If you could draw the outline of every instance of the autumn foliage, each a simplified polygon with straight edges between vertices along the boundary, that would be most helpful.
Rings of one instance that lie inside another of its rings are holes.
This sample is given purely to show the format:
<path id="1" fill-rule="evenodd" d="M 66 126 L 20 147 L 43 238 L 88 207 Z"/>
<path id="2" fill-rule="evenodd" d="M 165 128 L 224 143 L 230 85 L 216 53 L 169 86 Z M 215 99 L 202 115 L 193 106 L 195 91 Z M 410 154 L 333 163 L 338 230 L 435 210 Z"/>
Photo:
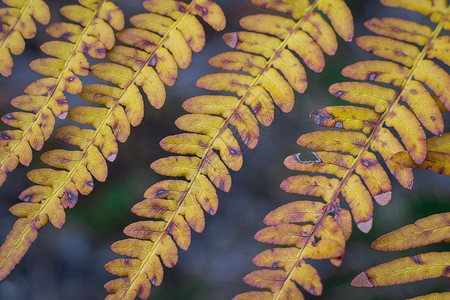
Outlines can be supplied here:
<path id="1" fill-rule="evenodd" d="M 382 17 L 369 20 L 363 25 L 374 34 L 355 38 L 356 46 L 378 58 L 356 62 L 344 68 L 341 74 L 350 80 L 330 85 L 329 92 L 343 104 L 315 110 L 310 115 L 311 122 L 326 129 L 300 135 L 297 142 L 313 159 L 306 159 L 299 153 L 287 157 L 284 162 L 287 169 L 301 173 L 283 180 L 281 187 L 285 192 L 309 197 L 280 206 L 266 215 L 263 228 L 254 235 L 257 241 L 276 246 L 258 254 L 251 262 L 259 268 L 244 277 L 244 282 L 256 290 L 237 295 L 234 299 L 304 299 L 304 292 L 320 297 L 325 288 L 314 264 L 314 260 L 328 260 L 336 267 L 342 265 L 354 222 L 361 232 L 368 233 L 376 221 L 373 201 L 384 207 L 395 197 L 391 177 L 407 189 L 413 188 L 415 167 L 450 176 L 450 133 L 445 133 L 443 113 L 450 111 L 450 77 L 446 69 L 450 64 L 449 48 L 450 8 L 445 0 L 380 0 L 383 5 L 412 11 L 428 17 L 432 26 L 400 18 Z M 48 221 L 56 228 L 63 228 L 67 208 L 74 208 L 80 196 L 92 193 L 95 180 L 105 182 L 108 175 L 108 164 L 118 157 L 118 144 L 128 140 L 132 128 L 143 121 L 145 98 L 156 109 L 162 108 L 166 99 L 166 86 L 175 85 L 179 70 L 190 67 L 193 53 L 201 53 L 206 41 L 204 25 L 219 31 L 225 29 L 226 21 L 219 1 L 203 0 L 182 1 L 168 0 L 145 0 L 142 4 L 146 12 L 129 18 L 130 28 L 123 29 L 126 21 L 119 2 L 104 0 L 78 0 L 78 4 L 65 6 L 59 11 L 69 22 L 50 24 L 46 30 L 55 39 L 40 45 L 46 57 L 31 61 L 30 68 L 44 77 L 33 82 L 10 102 L 18 110 L 2 116 L 2 121 L 8 128 L 0 132 L 0 187 L 19 165 L 30 166 L 34 151 L 39 151 L 52 136 L 62 142 L 61 148 L 45 152 L 39 157 L 48 167 L 28 171 L 27 178 L 35 184 L 19 194 L 21 202 L 11 207 L 10 212 L 18 218 L 0 248 L 0 281 L 5 279 L 22 259 Z M 158 159 L 150 165 L 155 172 L 167 178 L 152 185 L 145 191 L 144 200 L 131 207 L 132 214 L 146 219 L 129 224 L 124 230 L 126 238 L 114 243 L 110 249 L 120 256 L 105 265 L 106 271 L 118 277 L 106 283 L 107 299 L 148 299 L 153 287 L 163 284 L 164 267 L 173 268 L 178 262 L 178 250 L 189 250 L 192 230 L 200 234 L 205 228 L 205 212 L 215 216 L 219 206 L 218 191 L 229 192 L 233 186 L 231 172 L 242 169 L 244 148 L 255 149 L 259 142 L 261 128 L 272 124 L 276 111 L 288 113 L 293 109 L 296 95 L 307 91 L 309 70 L 317 73 L 326 72 L 325 58 L 338 52 L 338 38 L 353 43 L 354 27 L 352 14 L 344 0 L 251 0 L 252 4 L 268 12 L 244 17 L 238 21 L 243 30 L 223 33 L 223 40 L 232 50 L 213 56 L 208 63 L 221 71 L 197 79 L 197 86 L 211 93 L 188 99 L 181 104 L 186 113 L 174 122 L 181 133 L 164 137 L 159 146 L 174 155 Z M 36 35 L 35 21 L 45 25 L 50 22 L 50 11 L 43 0 L 2 0 L 7 7 L 0 8 L 0 74 L 8 78 L 13 72 L 13 56 L 24 52 L 25 40 Z M 437 277 L 448 277 L 450 265 L 449 252 L 429 252 L 399 259 L 366 270 L 353 279 L 352 286 L 373 287 L 400 284 Z M 445 212 L 424 218 L 377 239 L 371 247 L 383 251 L 398 251 L 450 240 L 449 214 Z M 67 94 L 77 95 L 85 102 L 78 106 L 69 103 Z M 57 127 L 57 120 L 67 117 L 76 125 Z M 101 83 L 83 84 L 83 76 L 95 76 Z M 446 293 L 426 297 L 449 297 Z M 92 59 L 102 61 L 93 65 Z"/>

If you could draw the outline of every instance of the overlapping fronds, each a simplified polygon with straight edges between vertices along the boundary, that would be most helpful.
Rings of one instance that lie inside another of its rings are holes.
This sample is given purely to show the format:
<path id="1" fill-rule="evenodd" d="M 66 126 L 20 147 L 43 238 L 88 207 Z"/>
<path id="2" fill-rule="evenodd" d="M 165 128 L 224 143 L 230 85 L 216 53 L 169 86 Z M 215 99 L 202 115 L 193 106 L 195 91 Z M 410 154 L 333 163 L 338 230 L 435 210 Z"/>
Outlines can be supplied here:
<path id="1" fill-rule="evenodd" d="M 123 230 L 130 238 L 116 242 L 111 246 L 114 252 L 128 257 L 115 260 L 105 265 L 108 272 L 121 277 L 107 283 L 105 287 L 111 294 L 111 299 L 134 299 L 136 295 L 143 299 L 149 297 L 151 285 L 160 286 L 163 276 L 163 266 L 172 267 L 178 262 L 178 247 L 187 251 L 191 240 L 191 229 L 201 233 L 205 226 L 204 211 L 214 216 L 218 208 L 216 188 L 227 193 L 231 187 L 231 178 L 228 168 L 235 171 L 241 168 L 243 161 L 242 153 L 237 136 L 250 149 L 256 148 L 259 137 L 258 121 L 265 126 L 270 125 L 274 117 L 274 102 L 283 112 L 289 112 L 294 104 L 294 90 L 303 93 L 307 87 L 306 74 L 304 68 L 294 53 L 301 57 L 306 65 L 314 71 L 321 72 L 324 66 L 323 51 L 329 54 L 335 54 L 337 45 L 335 33 L 319 12 L 323 12 L 330 20 L 337 33 L 347 41 L 351 41 L 353 34 L 352 16 L 344 1 L 329 0 L 307 1 L 253 1 L 255 5 L 291 14 L 292 18 L 264 14 L 245 17 L 239 22 L 247 31 L 224 34 L 224 40 L 229 46 L 239 51 L 219 54 L 210 60 L 211 65 L 223 70 L 244 72 L 251 74 L 223 73 L 207 75 L 197 80 L 197 86 L 208 90 L 235 93 L 238 97 L 232 96 L 210 95 L 190 98 L 183 103 L 183 108 L 190 113 L 177 119 L 175 123 L 178 128 L 188 132 L 166 137 L 160 144 L 165 150 L 179 155 L 159 159 L 150 166 L 159 174 L 179 178 L 157 182 L 144 193 L 145 200 L 135 205 L 132 210 L 136 215 L 152 219 L 133 223 Z"/>
<path id="2" fill-rule="evenodd" d="M 435 173 L 450 176 L 450 133 L 446 133 L 441 136 L 428 138 L 427 141 L 427 155 L 424 161 L 419 165 L 413 161 L 409 155 L 406 151 L 402 151 L 395 154 L 391 159 L 394 162 L 401 164 L 410 168 L 418 168 L 431 171 Z"/>
<path id="3" fill-rule="evenodd" d="M 450 277 L 450 252 L 428 252 L 398 259 L 373 267 L 361 273 L 352 280 L 352 285 L 358 287 L 377 287 L 404 284 L 433 278 L 444 277 Z M 399 251 L 432 244 L 432 243 L 447 242 L 450 240 L 450 213 L 440 213 L 419 220 L 412 224 L 403 227 L 380 237 L 371 245 L 373 249 L 381 251 Z M 450 293 L 435 293 L 419 297 L 413 299 L 448 299 Z"/>
<path id="4" fill-rule="evenodd" d="M 4 115 L 1 120 L 8 125 L 18 129 L 0 131 L 0 186 L 6 181 L 7 174 L 15 169 L 19 162 L 24 165 L 28 166 L 32 159 L 32 149 L 40 150 L 45 142 L 53 133 L 55 122 L 54 115 L 61 119 L 67 117 L 69 105 L 64 92 L 77 95 L 82 89 L 82 83 L 78 76 L 88 76 L 90 67 L 85 53 L 95 58 L 105 58 L 106 50 L 112 48 L 115 42 L 115 37 L 113 29 L 123 29 L 124 19 L 122 11 L 113 3 L 105 0 L 79 0 L 80 5 L 72 5 L 64 6 L 61 10 L 61 14 L 71 21 L 78 23 L 54 23 L 46 29 L 49 34 L 65 41 L 50 41 L 43 44 L 40 49 L 51 57 L 36 59 L 29 66 L 38 73 L 49 77 L 39 79 L 28 86 L 25 90 L 25 94 L 14 98 L 10 103 L 15 107 L 22 110 Z"/>
<path id="5" fill-rule="evenodd" d="M 50 20 L 50 12 L 46 3 L 41 0 L 1 0 L 9 7 L 0 8 L 0 73 L 2 76 L 9 77 L 13 71 L 13 60 L 10 54 L 17 55 L 22 54 L 25 48 L 25 43 L 24 39 L 32 39 L 36 34 L 36 26 L 33 20 L 33 18 L 38 22 L 44 25 L 48 24 Z"/>
<path id="6" fill-rule="evenodd" d="M 391 182 L 384 168 L 375 155 L 376 151 L 383 158 L 388 169 L 403 186 L 410 189 L 413 184 L 412 168 L 391 160 L 394 154 L 404 150 L 414 163 L 421 164 L 427 159 L 426 136 L 423 127 L 439 137 L 443 132 L 443 119 L 438 106 L 425 86 L 436 93 L 440 101 L 448 110 L 450 106 L 449 97 L 450 76 L 431 58 L 436 58 L 448 65 L 449 61 L 444 53 L 449 46 L 448 36 L 441 36 L 443 29 L 448 27 L 450 9 L 444 1 L 382 1 L 383 4 L 403 7 L 430 15 L 432 21 L 438 23 L 434 29 L 411 21 L 391 18 L 372 19 L 365 24 L 368 29 L 379 35 L 359 37 L 356 42 L 362 49 L 386 59 L 359 62 L 345 68 L 342 72 L 344 76 L 357 80 L 381 82 L 383 86 L 365 82 L 345 82 L 332 85 L 329 90 L 333 95 L 347 101 L 353 105 L 328 107 L 312 112 L 310 118 L 316 125 L 336 128 L 304 134 L 296 141 L 299 145 L 313 150 L 314 160 L 303 160 L 299 153 L 285 159 L 285 166 L 292 170 L 312 173 L 293 176 L 283 181 L 281 187 L 285 192 L 318 197 L 323 199 L 298 201 L 284 205 L 269 213 L 263 221 L 268 227 L 259 231 L 255 236 L 259 242 L 284 246 L 265 251 L 255 257 L 252 263 L 265 269 L 254 271 L 243 279 L 248 285 L 269 291 L 255 291 L 238 295 L 234 299 L 303 299 L 299 286 L 311 294 L 320 295 L 322 291 L 322 283 L 316 270 L 308 263 L 308 259 L 329 259 L 333 265 L 340 266 L 344 255 L 345 243 L 352 231 L 352 217 L 360 231 L 367 232 L 371 229 L 373 220 L 373 198 L 379 205 L 385 205 L 390 201 L 392 192 Z M 344 198 L 348 206 L 340 205 Z"/>
<path id="7" fill-rule="evenodd" d="M 59 149 L 44 153 L 41 157 L 42 161 L 56 169 L 48 168 L 34 170 L 28 173 L 28 178 L 37 185 L 31 187 L 22 192 L 19 197 L 23 201 L 10 209 L 15 216 L 19 217 L 0 250 L 0 279 L 4 279 L 21 259 L 36 238 L 39 230 L 49 221 L 57 228 L 61 228 L 65 221 L 64 209 L 73 207 L 78 199 L 78 193 L 85 195 L 91 192 L 94 184 L 93 177 L 100 181 L 105 181 L 108 172 L 106 160 L 114 162 L 118 151 L 117 141 L 126 142 L 130 132 L 130 125 L 137 126 L 143 118 L 143 100 L 138 87 L 142 87 L 153 106 L 158 108 L 163 105 L 165 98 L 164 83 L 171 85 L 175 82 L 177 75 L 177 66 L 184 68 L 190 64 L 191 49 L 197 52 L 201 50 L 205 42 L 205 35 L 202 25 L 193 15 L 199 15 L 216 29 L 221 31 L 225 26 L 225 20 L 222 10 L 214 2 L 207 0 L 194 0 L 189 4 L 165 0 L 147 0 L 142 4 L 151 13 L 133 16 L 130 21 L 137 27 L 124 30 L 116 34 L 119 40 L 132 47 L 116 46 L 107 54 L 110 59 L 119 63 L 101 63 L 91 67 L 91 73 L 100 78 L 113 83 L 119 87 L 98 84 L 85 86 L 79 95 L 84 100 L 103 105 L 95 107 L 81 106 L 72 108 L 67 115 L 74 121 L 87 125 L 92 125 L 94 129 L 81 128 L 77 126 L 62 127 L 55 132 L 55 136 L 62 141 L 79 147 L 80 150 L 71 151 Z"/>

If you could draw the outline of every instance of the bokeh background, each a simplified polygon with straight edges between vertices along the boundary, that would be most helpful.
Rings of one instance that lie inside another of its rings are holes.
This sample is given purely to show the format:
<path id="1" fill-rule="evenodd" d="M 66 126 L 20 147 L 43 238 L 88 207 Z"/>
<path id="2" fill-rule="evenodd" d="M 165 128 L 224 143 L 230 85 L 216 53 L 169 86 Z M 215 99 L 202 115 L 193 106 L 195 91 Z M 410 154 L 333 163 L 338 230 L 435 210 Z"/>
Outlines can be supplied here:
<path id="1" fill-rule="evenodd" d="M 132 130 L 129 140 L 119 146 L 119 155 L 115 162 L 109 164 L 109 175 L 106 183 L 96 182 L 94 190 L 89 196 L 80 198 L 76 208 L 66 211 L 67 219 L 63 230 L 54 229 L 49 223 L 41 232 L 37 240 L 23 260 L 6 280 L 0 284 L 0 299 L 20 300 L 24 299 L 41 300 L 103 299 L 107 294 L 102 285 L 115 277 L 103 270 L 104 263 L 119 257 L 108 248 L 113 242 L 125 237 L 122 231 L 125 226 L 139 219 L 131 214 L 130 208 L 142 198 L 143 193 L 149 186 L 163 178 L 149 168 L 150 162 L 167 155 L 159 146 L 159 141 L 168 135 L 180 132 L 173 123 L 183 112 L 180 104 L 189 97 L 206 93 L 195 86 L 197 78 L 216 71 L 206 63 L 212 56 L 229 50 L 221 38 L 222 34 L 207 28 L 207 43 L 203 52 L 193 56 L 192 65 L 186 70 L 180 70 L 179 79 L 173 87 L 168 87 L 166 105 L 158 111 L 146 103 L 144 120 L 140 126 Z M 340 40 L 337 56 L 327 57 L 324 74 L 316 74 L 308 70 L 309 87 L 304 95 L 298 95 L 294 109 L 289 115 L 277 111 L 274 123 L 268 128 L 261 128 L 260 142 L 255 150 L 244 149 L 244 165 L 240 171 L 232 173 L 233 186 L 229 193 L 218 192 L 220 202 L 218 214 L 206 217 L 206 228 L 202 234 L 193 233 L 189 252 L 180 250 L 178 265 L 173 269 L 166 269 L 162 286 L 153 288 L 151 298 L 167 300 L 194 299 L 231 299 L 235 294 L 251 290 L 241 279 L 248 273 L 256 269 L 251 263 L 251 258 L 268 247 L 252 239 L 254 234 L 263 227 L 262 220 L 269 211 L 281 205 L 301 198 L 283 192 L 279 187 L 282 180 L 294 174 L 283 166 L 283 159 L 289 155 L 303 150 L 295 144 L 299 135 L 318 129 L 309 121 L 309 112 L 327 106 L 342 103 L 326 91 L 332 83 L 343 81 L 340 70 L 347 65 L 361 60 L 374 58 L 351 43 L 347 44 Z M 322 299 L 401 299 L 434 291 L 450 290 L 450 282 L 441 279 L 395 287 L 372 289 L 353 288 L 349 285 L 353 277 L 368 267 L 411 253 L 420 253 L 418 249 L 404 253 L 378 253 L 369 247 L 370 243 L 380 235 L 434 213 L 450 211 L 450 178 L 423 171 L 415 171 L 416 181 L 412 191 L 407 191 L 393 180 L 393 199 L 387 207 L 375 206 L 374 226 L 370 234 L 363 234 L 355 230 L 347 245 L 347 253 L 342 267 L 336 268 L 327 261 L 315 263 L 325 286 Z M 28 40 L 24 55 L 14 57 L 15 69 L 11 78 L 0 77 L 0 115 L 13 111 L 9 101 L 22 93 L 27 85 L 41 77 L 28 67 L 29 62 L 44 55 L 39 49 L 40 45 L 51 38 L 45 33 L 45 27 L 39 25 L 36 39 Z M 26 171 L 42 166 L 38 158 L 43 151 L 62 147 L 60 143 L 52 137 L 39 153 L 34 153 L 35 158 L 30 168 L 20 167 L 10 175 L 0 191 L 0 238 L 2 242 L 16 219 L 7 209 L 19 201 L 17 195 L 32 184 L 26 179 Z M 427 23 L 427 19 L 420 15 L 382 6 L 378 0 L 346 0 L 354 15 L 356 37 L 370 33 L 361 24 L 372 17 L 401 17 Z M 240 30 L 239 19 L 244 16 L 265 11 L 252 5 L 250 0 L 215 0 L 223 8 L 227 19 L 226 32 Z M 133 15 L 145 12 L 140 0 L 116 1 L 123 10 L 127 19 Z M 52 11 L 51 23 L 65 21 L 57 12 L 63 6 L 77 1 L 47 1 Z M 83 103 L 79 97 L 68 95 L 72 107 Z M 98 82 L 91 76 L 81 78 L 84 84 Z M 57 127 L 70 124 L 70 119 L 57 122 Z M 445 116 L 445 129 L 449 132 L 449 117 Z M 423 249 L 446 249 L 444 244 L 433 248 L 427 247 Z M 0 130 L 7 128 L 1 123 Z M 307 299 L 315 298 L 306 294 Z"/>

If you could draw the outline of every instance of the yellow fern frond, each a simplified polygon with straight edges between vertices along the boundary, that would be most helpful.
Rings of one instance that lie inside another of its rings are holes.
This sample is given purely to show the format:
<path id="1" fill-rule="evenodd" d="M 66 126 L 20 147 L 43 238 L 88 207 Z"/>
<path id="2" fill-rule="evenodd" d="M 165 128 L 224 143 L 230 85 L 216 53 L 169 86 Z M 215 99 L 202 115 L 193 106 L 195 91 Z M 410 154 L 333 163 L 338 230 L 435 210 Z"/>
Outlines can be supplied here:
<path id="1" fill-rule="evenodd" d="M 33 19 L 46 26 L 50 20 L 50 12 L 46 3 L 41 0 L 1 0 L 9 7 L 5 8 L 0 8 L 0 74 L 8 78 L 13 73 L 13 62 L 11 54 L 16 55 L 22 54 L 25 48 L 25 43 L 24 39 L 32 39 L 36 34 L 36 26 Z"/>
<path id="2" fill-rule="evenodd" d="M 317 72 L 322 71 L 324 64 L 323 52 L 334 55 L 337 45 L 336 37 L 332 28 L 324 19 L 320 11 L 327 15 L 338 34 L 348 41 L 353 37 L 353 24 L 351 15 L 344 1 L 319 0 L 312 3 L 308 1 L 252 1 L 258 6 L 292 14 L 292 19 L 286 16 L 262 15 L 244 17 L 240 23 L 247 31 L 224 34 L 223 38 L 228 45 L 238 51 L 219 54 L 210 60 L 210 64 L 220 69 L 235 72 L 242 71 L 248 74 L 220 73 L 207 75 L 197 80 L 197 86 L 208 90 L 233 93 L 238 96 L 208 95 L 190 98 L 183 103 L 183 108 L 190 113 L 177 119 L 175 123 L 178 128 L 187 132 L 164 138 L 160 144 L 162 148 L 178 155 L 160 159 L 152 163 L 151 168 L 162 175 L 187 179 L 165 180 L 152 185 L 145 193 L 145 200 L 132 207 L 133 213 L 154 220 L 135 222 L 124 229 L 129 238 L 112 244 L 112 250 L 118 254 L 130 257 L 115 260 L 104 266 L 109 272 L 120 277 L 107 283 L 105 287 L 111 293 L 110 299 L 133 299 L 137 296 L 143 299 L 148 298 L 152 285 L 161 285 L 163 274 L 162 264 L 172 268 L 178 261 L 178 247 L 186 251 L 190 244 L 192 230 L 202 232 L 205 226 L 204 211 L 212 215 L 217 212 L 218 204 L 216 188 L 227 193 L 231 187 L 231 177 L 228 169 L 236 171 L 242 167 L 243 159 L 238 138 L 249 148 L 255 148 L 259 139 L 258 121 L 267 127 L 274 119 L 274 102 L 283 112 L 289 112 L 294 104 L 294 90 L 303 93 L 307 86 L 305 69 L 295 54 L 302 58 L 307 66 Z M 336 241 L 338 252 L 342 249 L 342 241 Z"/>
<path id="3" fill-rule="evenodd" d="M 23 202 L 11 208 L 11 212 L 19 218 L 0 249 L 0 279 L 4 279 L 20 260 L 37 237 L 38 232 L 49 220 L 55 227 L 60 228 L 65 224 L 65 209 L 74 207 L 78 199 L 78 193 L 85 195 L 92 191 L 94 183 L 93 177 L 99 181 L 105 181 L 108 173 L 106 160 L 113 162 L 118 154 L 118 141 L 125 142 L 130 134 L 130 125 L 137 126 L 143 118 L 143 99 L 138 87 L 142 87 L 154 107 L 158 108 L 163 105 L 165 98 L 164 83 L 171 85 L 175 82 L 177 74 L 177 66 L 185 68 L 190 64 L 190 48 L 198 53 L 206 42 L 203 28 L 194 15 L 198 15 L 218 30 L 225 28 L 225 19 L 222 11 L 218 5 L 208 0 L 194 0 L 187 4 L 182 2 L 163 0 L 147 0 L 143 4 L 149 13 L 132 17 L 131 22 L 137 27 L 123 30 L 117 34 L 117 38 L 132 47 L 116 46 L 106 55 L 112 60 L 119 63 L 101 63 L 91 67 L 92 74 L 117 86 L 110 86 L 99 84 L 86 85 L 79 94 L 84 100 L 102 105 L 97 107 L 79 106 L 71 109 L 68 113 L 69 118 L 78 123 L 94 126 L 94 129 L 87 129 L 76 126 L 67 126 L 58 129 L 55 133 L 57 139 L 80 148 L 72 151 L 59 149 L 46 152 L 41 157 L 42 161 L 55 169 L 46 168 L 30 171 L 27 177 L 36 184 L 22 192 L 19 197 Z M 72 14 L 73 18 L 85 18 L 85 14 Z M 87 8 L 82 11 L 87 13 Z"/>
<path id="4" fill-rule="evenodd" d="M 238 295 L 234 299 L 304 299 L 296 284 L 314 295 L 320 295 L 322 288 L 320 277 L 306 259 L 329 259 L 332 264 L 339 266 L 342 262 L 345 250 L 345 243 L 352 231 L 352 217 L 359 229 L 366 233 L 371 229 L 373 220 L 373 208 L 372 197 L 379 205 L 385 205 L 391 200 L 392 186 L 385 169 L 375 155 L 375 151 L 380 154 L 389 170 L 403 186 L 410 189 L 413 183 L 412 168 L 422 164 L 427 168 L 443 173 L 449 169 L 438 164 L 449 158 L 437 158 L 432 150 L 428 149 L 424 128 L 435 134 L 429 147 L 441 147 L 449 141 L 443 135 L 444 124 L 440 108 L 426 86 L 437 95 L 438 102 L 448 109 L 450 78 L 447 72 L 431 59 L 435 57 L 444 63 L 448 62 L 444 53 L 448 46 L 448 36 L 442 35 L 448 23 L 450 7 L 440 5 L 446 1 L 415 1 L 387 0 L 381 2 L 387 5 L 402 7 L 430 15 L 432 21 L 438 23 L 434 29 L 414 22 L 393 18 L 374 19 L 366 22 L 366 28 L 381 36 L 364 36 L 356 39 L 357 46 L 386 60 L 363 61 L 346 67 L 342 72 L 344 76 L 357 80 L 381 82 L 383 86 L 365 82 L 347 82 L 332 84 L 329 93 L 353 105 L 327 107 L 310 113 L 310 118 L 316 125 L 335 128 L 304 134 L 296 142 L 301 146 L 313 150 L 314 160 L 304 161 L 298 153 L 285 159 L 285 166 L 292 170 L 312 173 L 313 177 L 305 174 L 290 177 L 283 181 L 280 188 L 289 193 L 319 197 L 316 201 L 297 201 L 280 207 L 267 215 L 264 222 L 268 227 L 259 231 L 255 236 L 258 241 L 289 247 L 270 249 L 255 257 L 252 263 L 265 269 L 252 272 L 243 279 L 248 285 L 270 291 L 256 291 Z M 444 257 L 448 261 L 448 255 L 432 254 L 423 257 L 423 261 L 441 261 Z M 308 278 L 298 276 L 300 272 L 313 275 Z M 446 268 L 441 266 L 432 273 L 436 274 Z M 349 210 L 340 205 L 344 198 Z M 280 263 L 281 256 L 290 261 Z M 418 275 L 425 269 L 415 268 Z M 440 143 L 433 139 L 443 139 Z"/>
<path id="5" fill-rule="evenodd" d="M 80 24 L 66 23 L 55 23 L 48 27 L 47 32 L 52 36 L 66 41 L 50 41 L 43 44 L 40 49 L 46 54 L 53 57 L 37 59 L 31 62 L 30 67 L 38 73 L 49 77 L 42 78 L 29 85 L 25 90 L 25 95 L 14 98 L 10 103 L 23 111 L 9 113 L 1 118 L 4 123 L 18 129 L 0 131 L 0 186 L 6 181 L 7 174 L 15 169 L 19 162 L 27 167 L 32 161 L 32 149 L 40 150 L 45 142 L 53 133 L 55 122 L 54 115 L 61 119 L 66 118 L 69 106 L 67 99 L 63 92 L 74 94 L 80 93 L 82 89 L 82 83 L 78 76 L 88 76 L 90 67 L 85 53 L 95 58 L 105 58 L 106 50 L 111 48 L 115 42 L 114 29 L 122 29 L 124 22 L 124 18 L 120 9 L 114 4 L 105 0 L 80 0 L 80 5 L 71 5 L 61 8 L 61 14 L 70 20 Z"/>
<path id="6" fill-rule="evenodd" d="M 358 287 L 374 287 L 395 285 L 408 283 L 433 278 L 450 276 L 450 252 L 430 252 L 401 258 L 373 267 L 361 273 L 353 279 L 352 285 Z M 383 251 L 398 251 L 450 240 L 450 213 L 441 213 L 424 218 L 417 221 L 413 224 L 408 225 L 380 237 L 372 243 L 372 248 Z M 418 297 L 412 299 L 446 299 L 449 293 L 436 293 Z"/>

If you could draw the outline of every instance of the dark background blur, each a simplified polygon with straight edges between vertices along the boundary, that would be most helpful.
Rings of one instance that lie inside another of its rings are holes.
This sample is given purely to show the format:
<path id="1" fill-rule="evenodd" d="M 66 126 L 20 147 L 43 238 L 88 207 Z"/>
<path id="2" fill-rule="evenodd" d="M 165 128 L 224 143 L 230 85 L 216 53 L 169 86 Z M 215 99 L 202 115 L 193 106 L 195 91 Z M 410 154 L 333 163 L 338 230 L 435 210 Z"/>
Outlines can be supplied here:
<path id="1" fill-rule="evenodd" d="M 109 175 L 106 183 L 96 182 L 94 191 L 87 197 L 80 197 L 77 207 L 66 211 L 67 219 L 63 230 L 54 229 L 50 223 L 41 231 L 36 242 L 13 272 L 0 286 L 0 298 L 17 300 L 102 299 L 107 294 L 102 285 L 115 277 L 104 271 L 103 264 L 118 257 L 108 248 L 113 242 L 125 237 L 122 231 L 125 226 L 138 219 L 130 213 L 130 208 L 140 200 L 146 188 L 163 178 L 149 169 L 150 162 L 167 155 L 159 146 L 159 141 L 166 136 L 179 132 L 174 123 L 175 119 L 184 113 L 180 105 L 187 98 L 204 94 L 194 83 L 200 77 L 215 71 L 206 61 L 213 56 L 229 50 L 221 38 L 222 34 L 207 28 L 207 43 L 203 52 L 193 56 L 192 65 L 186 70 L 179 70 L 179 79 L 173 87 L 168 87 L 166 105 L 158 111 L 146 103 L 144 120 L 140 126 L 132 130 L 129 140 L 119 146 L 119 155 L 114 163 L 109 164 Z M 309 87 L 304 95 L 297 94 L 297 101 L 292 112 L 288 114 L 277 112 L 273 125 L 268 128 L 261 128 L 261 137 L 257 149 L 244 151 L 244 165 L 240 171 L 232 173 L 233 185 L 229 193 L 218 192 L 220 202 L 219 211 L 214 217 L 206 216 L 206 228 L 202 234 L 193 233 L 189 252 L 180 250 L 178 265 L 173 269 L 164 269 L 164 279 L 161 287 L 153 287 L 151 298 L 168 300 L 189 299 L 231 299 L 235 294 L 251 290 L 241 279 L 248 273 L 256 269 L 251 263 L 252 258 L 268 246 L 253 240 L 254 234 L 263 227 L 262 219 L 272 209 L 300 198 L 280 191 L 279 184 L 292 173 L 281 164 L 285 157 L 302 150 L 295 144 L 299 135 L 318 129 L 309 121 L 309 112 L 322 107 L 342 103 L 327 92 L 329 85 L 344 80 L 339 71 L 347 65 L 361 60 L 375 58 L 356 47 L 355 43 L 346 44 L 340 40 L 337 56 L 326 58 L 326 67 L 322 75 L 308 70 Z M 347 253 L 343 265 L 338 269 L 326 261 L 313 263 L 318 269 L 324 284 L 323 299 L 401 299 L 435 291 L 444 291 L 450 289 L 450 284 L 441 279 L 395 287 L 372 289 L 353 288 L 349 285 L 353 277 L 368 267 L 405 255 L 404 253 L 378 253 L 369 247 L 371 242 L 380 235 L 434 213 L 450 211 L 450 179 L 428 172 L 415 170 L 416 181 L 412 191 L 407 191 L 393 180 L 393 199 L 387 207 L 375 206 L 374 228 L 366 236 L 355 229 L 347 245 Z M 13 57 L 15 65 L 13 75 L 6 79 L 0 76 L 0 115 L 14 110 L 8 102 L 23 92 L 24 88 L 34 80 L 42 77 L 29 69 L 28 65 L 34 58 L 45 57 L 38 47 L 50 38 L 45 32 L 45 27 L 38 24 L 38 33 L 35 39 L 26 41 L 27 49 L 23 55 Z M 26 178 L 26 172 L 42 165 L 38 158 L 44 151 L 62 147 L 52 136 L 40 153 L 36 153 L 31 168 L 19 167 L 9 177 L 0 191 L 0 238 L 2 242 L 16 219 L 7 209 L 16 203 L 18 194 L 31 184 Z M 401 17 L 427 23 L 427 19 L 420 15 L 382 6 L 378 0 L 357 1 L 346 0 L 354 15 L 356 37 L 369 33 L 361 24 L 372 17 Z M 215 0 L 223 8 L 227 19 L 226 32 L 240 30 L 238 20 L 244 16 L 265 11 L 253 6 L 249 0 Z M 145 12 L 139 0 L 117 1 L 128 19 L 133 15 Z M 76 1 L 47 1 L 52 10 L 51 23 L 65 21 L 58 13 L 59 8 Z M 70 95 L 69 100 L 72 107 L 83 103 L 78 97 Z M 90 76 L 81 78 L 84 84 L 96 82 L 95 78 Z M 449 131 L 449 117 L 445 116 L 446 131 Z M 58 120 L 57 127 L 71 123 Z M 432 249 L 445 249 L 442 244 Z M 421 252 L 417 249 L 406 254 Z M 315 298 L 305 293 L 307 299 Z M 1 123 L 0 130 L 7 127 Z"/>

